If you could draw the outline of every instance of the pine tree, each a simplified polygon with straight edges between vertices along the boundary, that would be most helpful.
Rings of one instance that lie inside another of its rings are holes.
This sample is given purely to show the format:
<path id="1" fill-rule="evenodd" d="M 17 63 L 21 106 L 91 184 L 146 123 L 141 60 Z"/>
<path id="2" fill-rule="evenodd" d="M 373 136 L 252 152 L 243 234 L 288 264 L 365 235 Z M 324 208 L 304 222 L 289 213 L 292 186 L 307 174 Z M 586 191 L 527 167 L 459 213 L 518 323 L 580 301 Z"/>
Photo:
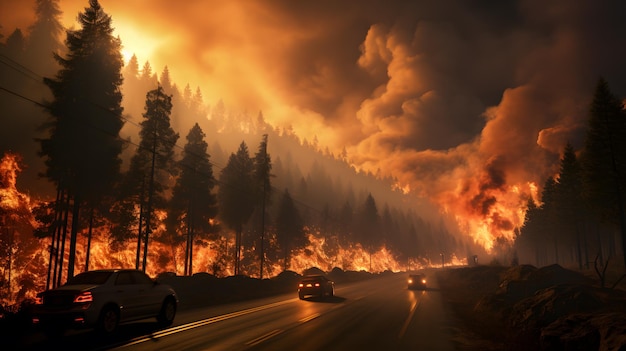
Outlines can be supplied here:
<path id="1" fill-rule="evenodd" d="M 186 138 L 187 142 L 184 148 L 182 159 L 178 163 L 181 172 L 176 184 L 173 189 L 173 193 L 168 214 L 168 225 L 174 230 L 179 229 L 183 230 L 186 239 L 185 270 L 186 275 L 192 275 L 193 259 L 193 248 L 194 238 L 198 235 L 208 234 L 214 230 L 210 222 L 217 215 L 217 200 L 213 190 L 215 183 L 212 167 L 207 151 L 208 145 L 204 139 L 205 135 L 197 122 L 192 128 Z"/>
<path id="2" fill-rule="evenodd" d="M 83 203 L 87 202 L 92 207 L 102 199 L 113 186 L 119 175 L 123 142 L 119 137 L 119 132 L 123 126 L 120 87 L 122 83 L 121 69 L 123 65 L 120 40 L 112 36 L 111 17 L 107 15 L 96 0 L 90 0 L 90 6 L 77 16 L 82 29 L 68 31 L 66 42 L 68 50 L 67 59 L 55 54 L 56 59 L 62 68 L 54 79 L 45 78 L 45 83 L 51 88 L 54 98 L 46 107 L 52 117 L 43 127 L 49 134 L 49 138 L 41 140 L 41 154 L 45 159 L 47 169 L 45 175 L 73 202 L 70 243 L 70 254 L 68 262 L 68 277 L 73 277 L 76 240 L 80 220 L 79 211 Z"/>
<path id="3" fill-rule="evenodd" d="M 243 229 L 243 225 L 249 220 L 257 203 L 257 183 L 254 177 L 254 161 L 250 156 L 246 143 L 242 142 L 236 154 L 231 154 L 227 164 L 221 172 L 219 180 L 220 184 L 218 192 L 218 199 L 220 211 L 220 217 L 225 224 L 230 228 L 235 231 L 235 258 L 234 275 L 240 274 L 241 237 Z"/>
<path id="4" fill-rule="evenodd" d="M 605 79 L 600 79 L 597 85 L 591 105 L 586 139 L 581 161 L 582 165 L 584 197 L 586 202 L 590 204 L 590 208 L 602 218 L 611 223 L 618 223 L 621 229 L 623 258 L 626 267 L 626 220 L 624 210 L 624 203 L 626 195 L 626 113 L 622 101 L 612 93 Z"/>
<path id="5" fill-rule="evenodd" d="M 527 202 L 525 216 L 523 225 L 520 231 L 520 235 L 516 238 L 515 249 L 523 253 L 528 253 L 528 255 L 533 257 L 536 265 L 541 265 L 543 259 L 542 250 L 542 244 L 543 238 L 542 233 L 541 210 L 531 196 Z"/>
<path id="6" fill-rule="evenodd" d="M 263 279 L 264 250 L 265 238 L 265 210 L 270 201 L 272 191 L 270 177 L 271 179 L 271 157 L 267 152 L 268 135 L 264 134 L 254 159 L 255 170 L 254 175 L 257 186 L 257 192 L 260 202 L 261 212 L 260 210 L 261 220 L 260 251 L 260 279 Z"/>
<path id="7" fill-rule="evenodd" d="M 299 211 L 295 206 L 292 198 L 287 189 L 285 189 L 279 205 L 278 213 L 276 219 L 276 234 L 280 250 L 283 254 L 283 269 L 286 270 L 289 268 L 289 263 L 293 250 L 305 247 L 308 242 L 304 230 L 304 223 Z"/>
<path id="8" fill-rule="evenodd" d="M 179 136 L 170 126 L 170 116 L 172 107 L 171 96 L 165 94 L 160 86 L 146 94 L 145 111 L 143 115 L 144 119 L 140 124 L 140 142 L 136 153 L 132 158 L 125 182 L 125 193 L 134 196 L 139 203 L 140 211 L 139 235 L 137 251 L 137 266 L 138 266 L 140 247 L 139 243 L 142 235 L 144 239 L 142 270 L 146 270 L 149 237 L 152 233 L 152 228 L 156 227 L 153 222 L 155 209 L 165 209 L 167 204 L 166 193 L 169 187 L 170 180 L 176 173 L 174 157 L 174 148 Z"/>
<path id="9" fill-rule="evenodd" d="M 30 28 L 30 33 L 26 48 L 26 65 L 30 67 L 36 67 L 39 73 L 46 76 L 53 74 L 60 68 L 54 60 L 42 60 L 42 58 L 52 58 L 53 54 L 60 55 L 63 48 L 63 44 L 61 38 L 63 31 L 63 27 L 61 23 L 61 17 L 62 13 L 59 7 L 59 0 L 36 0 L 35 12 L 36 16 L 36 21 Z"/>
<path id="10" fill-rule="evenodd" d="M 546 181 L 542 193 L 541 217 L 540 221 L 542 224 L 543 233 L 542 233 L 544 245 L 552 244 L 554 252 L 554 262 L 558 264 L 560 263 L 559 247 L 558 224 L 556 194 L 556 182 L 553 177 L 549 177 Z M 547 245 L 544 249 L 546 253 L 550 250 Z"/>
<path id="11" fill-rule="evenodd" d="M 371 194 L 368 194 L 364 204 L 360 212 L 359 211 L 358 227 L 359 239 L 365 250 L 369 253 L 370 261 L 370 272 L 371 270 L 371 255 L 382 245 L 382 238 L 380 235 L 380 219 L 374 198 Z"/>
<path id="12" fill-rule="evenodd" d="M 567 245 L 576 247 L 579 267 L 582 270 L 582 227 L 581 229 L 584 212 L 581 194 L 582 190 L 581 172 L 581 168 L 573 149 L 572 145 L 568 143 L 565 147 L 561 161 L 560 170 L 555 190 L 555 200 L 557 203 L 556 210 L 558 219 L 558 223 L 562 237 Z"/>

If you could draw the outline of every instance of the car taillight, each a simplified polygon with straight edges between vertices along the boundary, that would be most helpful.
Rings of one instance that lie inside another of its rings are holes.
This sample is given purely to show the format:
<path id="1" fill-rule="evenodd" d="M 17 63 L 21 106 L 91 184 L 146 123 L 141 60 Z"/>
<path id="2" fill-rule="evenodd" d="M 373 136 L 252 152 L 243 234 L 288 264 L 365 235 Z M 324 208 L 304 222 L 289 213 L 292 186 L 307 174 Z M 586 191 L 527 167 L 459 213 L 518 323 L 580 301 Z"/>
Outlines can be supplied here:
<path id="1" fill-rule="evenodd" d="M 426 284 L 426 279 L 422 279 L 422 283 L 425 284 Z"/>
<path id="2" fill-rule="evenodd" d="M 413 283 L 412 279 L 408 279 L 408 283 L 411 284 Z"/>
<path id="3" fill-rule="evenodd" d="M 301 283 L 299 284 L 299 288 L 301 288 L 305 286 L 303 285 L 305 284 Z"/>
<path id="4" fill-rule="evenodd" d="M 93 301 L 93 297 L 91 293 L 92 292 L 83 292 L 78 295 L 75 298 L 73 302 L 76 303 L 82 303 L 91 302 Z"/>
<path id="5" fill-rule="evenodd" d="M 315 283 L 315 287 L 319 287 L 320 285 L 320 283 Z"/>

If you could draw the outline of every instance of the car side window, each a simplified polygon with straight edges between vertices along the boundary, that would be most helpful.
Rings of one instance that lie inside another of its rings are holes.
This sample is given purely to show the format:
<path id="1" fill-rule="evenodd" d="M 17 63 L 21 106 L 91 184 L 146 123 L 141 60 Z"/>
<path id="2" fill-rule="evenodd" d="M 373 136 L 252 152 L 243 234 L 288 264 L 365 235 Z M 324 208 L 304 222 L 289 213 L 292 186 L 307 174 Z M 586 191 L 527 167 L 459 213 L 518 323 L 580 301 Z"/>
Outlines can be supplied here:
<path id="1" fill-rule="evenodd" d="M 119 272 L 117 277 L 115 281 L 115 285 L 129 285 L 133 283 L 132 278 L 130 274 L 130 272 Z"/>
<path id="2" fill-rule="evenodd" d="M 152 278 L 151 280 L 146 274 L 139 272 L 132 272 L 132 274 L 135 284 L 141 284 L 146 285 L 153 284 Z"/>

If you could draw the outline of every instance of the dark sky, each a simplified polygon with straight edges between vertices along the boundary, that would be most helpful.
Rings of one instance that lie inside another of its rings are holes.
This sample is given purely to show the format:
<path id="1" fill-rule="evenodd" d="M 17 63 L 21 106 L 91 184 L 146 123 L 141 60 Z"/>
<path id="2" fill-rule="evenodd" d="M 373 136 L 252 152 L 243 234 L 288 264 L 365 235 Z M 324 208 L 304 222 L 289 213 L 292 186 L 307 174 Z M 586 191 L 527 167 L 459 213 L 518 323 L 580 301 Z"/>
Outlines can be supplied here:
<path id="1" fill-rule="evenodd" d="M 311 139 L 316 134 L 321 144 L 338 153 L 345 147 L 355 166 L 396 176 L 404 188 L 425 195 L 459 218 L 467 233 L 489 246 L 494 235 L 512 236 L 512 228 L 523 220 L 523 207 L 529 194 L 535 195 L 546 178 L 556 172 L 559 154 L 569 140 L 578 149 L 582 144 L 590 99 L 598 79 L 603 76 L 617 95 L 626 98 L 626 1 L 560 0 L 534 1 L 381 1 L 367 0 L 335 1 L 252 0 L 236 1 L 101 0 L 125 46 L 125 56 L 135 53 L 141 64 L 148 59 L 157 73 L 167 64 L 174 81 L 200 87 L 207 103 L 214 104 L 221 98 L 228 105 L 251 111 L 261 110 L 268 121 L 277 126 L 292 125 L 297 134 Z M 18 26 L 25 30 L 30 23 L 34 1 L 0 0 L 0 22 L 5 39 Z M 64 25 L 72 26 L 78 12 L 88 5 L 87 0 L 61 0 Z"/>

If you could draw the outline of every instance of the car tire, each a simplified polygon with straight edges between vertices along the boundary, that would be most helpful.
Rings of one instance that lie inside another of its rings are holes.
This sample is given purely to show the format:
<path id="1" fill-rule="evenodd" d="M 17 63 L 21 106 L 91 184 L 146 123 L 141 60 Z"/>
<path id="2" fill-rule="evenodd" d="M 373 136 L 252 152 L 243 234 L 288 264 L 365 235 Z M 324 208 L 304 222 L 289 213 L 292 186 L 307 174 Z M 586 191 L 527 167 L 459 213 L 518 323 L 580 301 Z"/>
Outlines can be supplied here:
<path id="1" fill-rule="evenodd" d="M 331 287 L 329 294 L 329 297 L 333 297 L 334 295 L 334 287 Z"/>
<path id="2" fill-rule="evenodd" d="M 176 303 L 174 299 L 168 296 L 163 303 L 160 311 L 158 317 L 157 315 L 157 320 L 161 326 L 170 326 L 173 322 L 176 314 L 177 308 Z"/>
<path id="3" fill-rule="evenodd" d="M 304 299 L 304 294 L 300 293 L 299 294 L 299 299 L 302 300 Z"/>
<path id="4" fill-rule="evenodd" d="M 116 307 L 112 306 L 107 306 L 101 311 L 100 316 L 98 322 L 97 329 L 101 334 L 108 335 L 112 334 L 116 332 L 119 325 L 119 320 L 120 318 L 119 311 Z"/>

